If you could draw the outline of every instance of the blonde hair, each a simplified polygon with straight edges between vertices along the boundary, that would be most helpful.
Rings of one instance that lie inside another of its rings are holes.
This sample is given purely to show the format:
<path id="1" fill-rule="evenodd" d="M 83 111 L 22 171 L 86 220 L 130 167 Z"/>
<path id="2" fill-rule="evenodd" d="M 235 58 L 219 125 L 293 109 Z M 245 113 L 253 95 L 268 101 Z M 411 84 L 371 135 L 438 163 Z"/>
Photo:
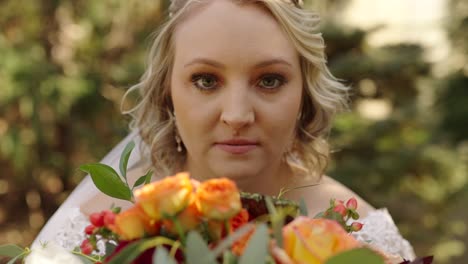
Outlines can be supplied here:
<path id="1" fill-rule="evenodd" d="M 272 14 L 287 34 L 299 53 L 304 87 L 301 110 L 296 131 L 296 139 L 292 150 L 285 155 L 285 160 L 297 174 L 319 177 L 323 174 L 327 166 L 329 158 L 329 148 L 326 140 L 335 114 L 347 106 L 347 92 L 348 88 L 341 83 L 331 74 L 326 65 L 325 48 L 324 41 L 318 29 L 320 19 L 318 15 L 308 10 L 302 9 L 298 0 L 232 0 L 242 4 L 256 4 L 260 5 Z M 156 35 L 149 54 L 147 70 L 142 77 L 140 82 L 129 89 L 123 99 L 131 92 L 137 89 L 140 93 L 141 99 L 135 107 L 123 113 L 130 114 L 133 118 L 131 125 L 133 129 L 137 128 L 143 140 L 149 147 L 152 162 L 158 176 L 163 176 L 172 174 L 181 169 L 185 161 L 186 155 L 185 150 L 179 153 L 176 149 L 177 144 L 175 139 L 176 131 L 174 119 L 172 114 L 173 108 L 170 96 L 170 76 L 174 58 L 173 33 L 177 25 L 183 21 L 197 5 L 192 4 L 206 2 L 206 0 L 173 0 L 169 9 L 170 15 L 168 19 L 160 28 Z"/>

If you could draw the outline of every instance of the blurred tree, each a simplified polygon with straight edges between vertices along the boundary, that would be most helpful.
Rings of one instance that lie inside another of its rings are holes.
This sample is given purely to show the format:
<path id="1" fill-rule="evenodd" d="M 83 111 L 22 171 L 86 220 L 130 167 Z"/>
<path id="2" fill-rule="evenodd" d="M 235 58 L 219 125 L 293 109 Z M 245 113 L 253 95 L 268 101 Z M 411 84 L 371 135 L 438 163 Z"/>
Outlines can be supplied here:
<path id="1" fill-rule="evenodd" d="M 0 243 L 10 242 L 28 245 L 44 223 L 81 179 L 83 175 L 76 172 L 77 165 L 98 160 L 127 133 L 127 121 L 120 114 L 120 99 L 127 88 L 137 81 L 144 68 L 144 55 L 149 42 L 147 37 L 159 25 L 169 1 L 114 1 L 110 0 L 96 1 L 83 0 L 77 1 L 58 1 L 44 0 L 38 1 L 1 1 L 0 16 L 0 125 L 0 199 L 5 202 L 0 203 Z"/>
<path id="2" fill-rule="evenodd" d="M 127 120 L 120 115 L 120 99 L 127 88 L 137 82 L 144 69 L 144 61 L 149 42 L 148 37 L 164 18 L 169 1 L 62 0 L 58 1 L 2 0 L 0 11 L 0 200 L 0 244 L 8 242 L 28 245 L 46 220 L 62 202 L 84 175 L 75 171 L 79 164 L 98 160 L 127 133 Z M 348 27 L 339 23 L 340 12 L 350 1 L 306 1 L 306 6 L 320 11 L 327 22 L 323 27 L 332 72 L 353 87 L 351 111 L 338 117 L 331 138 L 335 151 L 329 174 L 352 188 L 377 207 L 388 207 L 406 237 L 410 239 L 419 254 L 434 252 L 442 263 L 468 263 L 466 227 L 467 212 L 460 210 L 468 198 L 468 188 L 467 97 L 468 14 L 465 0 L 450 0 L 450 17 L 447 30 L 453 45 L 453 69 L 444 78 L 436 79 L 432 74 L 432 66 L 424 60 L 424 49 L 419 45 L 403 43 L 381 47 L 371 47 L 366 38 L 379 28 L 366 31 Z"/>
<path id="3" fill-rule="evenodd" d="M 332 72 L 353 87 L 351 111 L 338 117 L 330 138 L 336 150 L 329 174 L 353 189 L 376 206 L 388 208 L 405 236 L 412 242 L 418 254 L 434 253 L 438 263 L 468 263 L 466 252 L 466 229 L 467 213 L 460 213 L 461 204 L 467 199 L 468 179 L 467 134 L 468 99 L 466 57 L 466 36 L 467 6 L 465 2 L 453 0 L 450 9 L 455 12 L 448 26 L 454 45 L 454 49 L 464 54 L 464 59 L 456 58 L 466 68 L 458 69 L 441 80 L 432 76 L 432 66 L 425 61 L 423 48 L 418 45 L 405 43 L 376 47 L 369 46 L 365 38 L 379 28 L 367 31 L 350 28 L 332 19 L 323 29 Z"/>

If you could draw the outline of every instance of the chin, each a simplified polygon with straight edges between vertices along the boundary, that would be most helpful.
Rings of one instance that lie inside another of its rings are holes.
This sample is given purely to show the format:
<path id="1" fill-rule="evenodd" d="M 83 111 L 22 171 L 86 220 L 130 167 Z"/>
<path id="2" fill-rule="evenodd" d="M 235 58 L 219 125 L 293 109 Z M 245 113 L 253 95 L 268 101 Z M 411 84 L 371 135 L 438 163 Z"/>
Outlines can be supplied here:
<path id="1" fill-rule="evenodd" d="M 220 166 L 212 169 L 217 177 L 225 177 L 230 179 L 236 181 L 236 183 L 240 183 L 247 180 L 251 180 L 254 177 L 259 173 L 260 169 L 252 164 L 240 164 L 236 165 L 232 164 L 231 166 L 230 164 L 225 166 Z"/>

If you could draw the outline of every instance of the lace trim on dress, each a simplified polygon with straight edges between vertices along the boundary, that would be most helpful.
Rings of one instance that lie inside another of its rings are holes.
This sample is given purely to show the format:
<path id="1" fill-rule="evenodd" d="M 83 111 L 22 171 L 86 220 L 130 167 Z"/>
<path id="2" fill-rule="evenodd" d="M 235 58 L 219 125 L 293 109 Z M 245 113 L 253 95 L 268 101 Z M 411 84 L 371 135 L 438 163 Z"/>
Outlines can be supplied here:
<path id="1" fill-rule="evenodd" d="M 85 229 L 90 223 L 87 217 L 83 214 L 81 212 L 79 208 L 69 208 L 67 214 L 66 218 L 63 222 L 64 224 L 58 231 L 55 237 L 55 242 L 62 247 L 70 251 L 81 245 L 82 241 L 86 238 L 84 231 Z M 102 240 L 97 243 L 98 250 L 94 253 L 101 255 L 105 255 L 105 245 Z"/>
<path id="2" fill-rule="evenodd" d="M 353 234 L 358 240 L 369 244 L 370 246 L 375 247 L 387 253 L 400 256 L 408 260 L 413 260 L 415 256 L 413 249 L 409 242 L 402 237 L 387 209 L 381 209 L 370 212 L 368 216 L 359 220 L 364 225 L 362 230 Z M 63 220 L 63 225 L 58 231 L 55 237 L 55 242 L 64 248 L 70 250 L 80 246 L 81 242 L 85 239 L 84 228 L 90 224 L 87 217 L 80 212 L 79 208 L 70 208 L 67 213 L 66 219 Z M 98 243 L 98 254 L 105 254 L 105 247 L 103 243 Z"/>
<path id="3" fill-rule="evenodd" d="M 364 218 L 363 218 L 358 221 L 364 224 L 362 230 L 353 234 L 357 239 L 381 250 L 386 253 L 400 256 L 407 260 L 412 260 L 416 257 L 413 249 L 409 242 L 401 236 L 397 227 L 387 209 L 380 209 L 371 212 Z"/>

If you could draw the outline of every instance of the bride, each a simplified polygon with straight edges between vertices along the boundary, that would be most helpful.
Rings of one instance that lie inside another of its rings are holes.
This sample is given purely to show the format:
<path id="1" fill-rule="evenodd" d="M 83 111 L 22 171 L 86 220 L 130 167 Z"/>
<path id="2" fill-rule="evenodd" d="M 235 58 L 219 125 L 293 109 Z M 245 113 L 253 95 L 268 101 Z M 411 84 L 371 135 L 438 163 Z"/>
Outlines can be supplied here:
<path id="1" fill-rule="evenodd" d="M 356 237 L 386 252 L 408 259 L 414 259 L 414 253 L 409 243 L 401 237 L 390 215 L 385 209 L 377 210 L 344 186 L 323 174 L 329 159 L 329 151 L 326 139 L 335 114 L 346 107 L 348 89 L 331 75 L 326 65 L 324 41 L 317 30 L 319 19 L 317 15 L 302 8 L 299 0 L 173 0 L 170 9 L 170 18 L 160 29 L 150 51 L 147 69 L 140 82 L 128 91 L 139 91 L 141 98 L 136 107 L 127 112 L 133 116 L 133 131 L 103 159 L 103 163 L 117 168 L 120 154 L 127 143 L 133 139 L 138 147 L 130 158 L 128 177 L 132 182 L 152 167 L 154 180 L 179 171 L 187 171 L 198 180 L 223 176 L 233 179 L 241 190 L 272 195 L 278 194 L 281 188 L 291 188 L 318 183 L 314 187 L 296 189 L 285 194 L 287 199 L 305 198 L 311 216 L 326 207 L 330 198 L 343 199 L 358 197 L 359 210 L 364 227 Z M 105 196 L 96 189 L 88 176 L 74 191 L 41 231 L 35 242 L 54 241 L 66 248 L 72 248 L 81 242 L 83 229 L 88 224 L 86 215 L 116 205 L 128 207 L 126 203 Z"/>

